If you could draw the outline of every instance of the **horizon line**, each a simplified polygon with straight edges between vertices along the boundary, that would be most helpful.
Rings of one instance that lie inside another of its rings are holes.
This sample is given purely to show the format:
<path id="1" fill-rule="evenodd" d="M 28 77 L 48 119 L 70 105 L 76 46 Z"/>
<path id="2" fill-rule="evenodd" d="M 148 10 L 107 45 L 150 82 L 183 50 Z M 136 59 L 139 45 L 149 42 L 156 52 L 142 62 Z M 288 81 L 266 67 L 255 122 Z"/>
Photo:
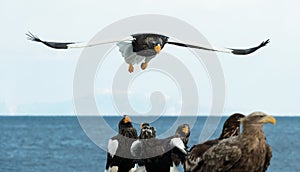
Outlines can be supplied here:
<path id="1" fill-rule="evenodd" d="M 100 115 L 88 114 L 84 115 L 66 114 L 0 114 L 0 117 L 120 117 L 124 115 L 114 115 L 110 114 Z M 170 114 L 167 114 L 163 115 L 145 115 L 147 116 L 141 115 L 131 115 L 129 116 L 136 117 L 177 117 L 181 116 L 186 117 L 209 117 L 207 116 L 216 117 L 230 116 L 232 114 L 214 115 L 206 115 L 202 114 L 194 115 L 180 115 Z M 300 117 L 300 115 L 291 114 L 285 115 L 280 115 L 277 114 L 272 116 L 279 117 Z"/>

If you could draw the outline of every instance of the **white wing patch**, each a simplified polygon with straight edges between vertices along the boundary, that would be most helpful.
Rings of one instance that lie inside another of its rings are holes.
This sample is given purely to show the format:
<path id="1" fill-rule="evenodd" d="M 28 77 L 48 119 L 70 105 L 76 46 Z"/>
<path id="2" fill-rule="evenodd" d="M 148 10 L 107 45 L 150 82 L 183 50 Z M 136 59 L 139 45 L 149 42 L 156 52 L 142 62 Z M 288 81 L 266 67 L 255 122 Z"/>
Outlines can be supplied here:
<path id="1" fill-rule="evenodd" d="M 133 142 L 130 149 L 132 155 L 135 156 L 139 155 L 139 154 L 141 150 L 141 142 L 138 140 L 137 140 Z"/>
<path id="2" fill-rule="evenodd" d="M 177 167 L 176 166 L 174 162 L 173 163 L 172 167 L 170 167 L 170 172 L 179 172 Z"/>
<path id="3" fill-rule="evenodd" d="M 186 149 L 185 151 L 185 146 L 181 139 L 179 138 L 173 138 L 172 140 L 171 138 L 170 144 L 172 147 L 176 147 L 184 153 L 187 154 Z"/>
<path id="4" fill-rule="evenodd" d="M 118 148 L 118 140 L 115 140 L 109 139 L 108 146 L 108 150 L 109 154 L 113 157 L 115 155 Z"/>
<path id="5" fill-rule="evenodd" d="M 138 64 L 142 62 L 144 59 L 145 61 L 145 57 L 137 55 L 137 53 L 133 52 L 132 42 L 131 44 L 131 42 L 127 42 L 124 41 L 117 43 L 118 48 L 119 46 L 119 50 L 124 58 L 125 62 L 129 64 Z"/>

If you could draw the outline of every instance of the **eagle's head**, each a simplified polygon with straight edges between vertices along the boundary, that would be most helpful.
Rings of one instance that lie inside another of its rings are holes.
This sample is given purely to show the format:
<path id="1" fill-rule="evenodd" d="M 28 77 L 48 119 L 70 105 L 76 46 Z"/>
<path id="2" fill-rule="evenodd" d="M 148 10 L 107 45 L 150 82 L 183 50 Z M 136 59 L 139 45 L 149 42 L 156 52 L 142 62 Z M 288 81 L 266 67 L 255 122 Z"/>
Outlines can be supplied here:
<path id="1" fill-rule="evenodd" d="M 156 132 L 155 128 L 149 125 L 149 123 L 144 123 L 140 124 L 140 139 L 146 139 L 155 138 L 156 136 Z"/>
<path id="2" fill-rule="evenodd" d="M 119 125 L 119 135 L 123 129 L 128 128 L 132 128 L 133 127 L 131 121 L 130 117 L 128 115 L 124 115 L 122 119 L 120 120 Z"/>
<path id="3" fill-rule="evenodd" d="M 219 138 L 219 140 L 220 140 L 234 136 L 236 136 L 240 134 L 240 126 L 241 118 L 242 120 L 245 116 L 244 115 L 239 113 L 236 113 L 228 117 L 223 126 L 222 132 Z"/>
<path id="4" fill-rule="evenodd" d="M 267 123 L 271 123 L 275 125 L 276 125 L 276 119 L 272 116 L 266 114 L 262 112 L 254 112 L 252 113 L 245 118 L 242 119 L 242 123 L 245 124 L 252 124 L 261 125 L 261 126 Z"/>

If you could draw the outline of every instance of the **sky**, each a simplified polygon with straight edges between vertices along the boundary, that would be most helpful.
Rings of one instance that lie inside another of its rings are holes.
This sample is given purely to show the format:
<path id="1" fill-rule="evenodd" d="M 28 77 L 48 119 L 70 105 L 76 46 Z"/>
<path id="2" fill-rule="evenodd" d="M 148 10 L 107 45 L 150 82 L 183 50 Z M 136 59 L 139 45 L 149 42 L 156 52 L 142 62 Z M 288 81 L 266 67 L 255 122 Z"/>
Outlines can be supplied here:
<path id="1" fill-rule="evenodd" d="M 226 95 L 223 113 L 228 114 L 236 112 L 248 113 L 259 110 L 270 114 L 286 116 L 295 115 L 300 115 L 299 103 L 300 95 L 300 72 L 299 68 L 300 62 L 298 49 L 300 34 L 300 13 L 298 9 L 300 2 L 292 0 L 281 1 L 267 0 L 263 1 L 257 0 L 229 0 L 225 1 L 215 0 L 184 1 L 174 0 L 156 1 L 144 0 L 122 1 L 71 0 L 61 1 L 57 0 L 45 1 L 30 0 L 26 1 L 17 0 L 13 1 L 4 0 L 0 2 L 1 39 L 0 46 L 0 115 L 74 115 L 73 90 L 74 73 L 82 50 L 78 49 L 68 50 L 54 50 L 39 44 L 27 41 L 24 33 L 29 31 L 47 40 L 72 41 L 89 40 L 104 28 L 113 23 L 128 17 L 146 14 L 158 14 L 177 18 L 191 25 L 204 35 L 211 44 L 232 47 L 246 47 L 255 45 L 266 39 L 270 38 L 271 42 L 268 46 L 246 57 L 238 57 L 226 54 L 217 54 L 224 74 Z M 181 97 L 182 93 L 178 92 L 178 88 L 172 80 L 158 72 L 140 74 L 131 85 L 130 90 L 125 91 L 129 96 L 130 105 L 138 112 L 147 112 L 151 107 L 149 97 L 153 91 L 160 91 L 164 93 L 167 99 L 165 110 L 167 114 L 175 114 L 180 111 Z M 104 69 L 108 73 L 100 73 L 95 79 L 95 95 L 97 103 L 103 114 L 117 114 L 111 93 L 124 94 L 124 90 L 111 90 L 112 76 L 116 70 L 112 65 Z M 210 82 L 204 67 L 185 61 L 189 66 L 198 85 L 200 104 L 199 114 L 209 114 L 212 99 Z M 173 47 L 166 47 L 164 51 L 187 57 L 193 55 L 187 51 Z M 119 56 L 113 63 L 122 63 L 122 57 L 115 48 L 108 57 Z M 153 78 L 153 82 L 149 82 L 149 78 Z M 188 105 L 194 103 L 187 101 Z"/>

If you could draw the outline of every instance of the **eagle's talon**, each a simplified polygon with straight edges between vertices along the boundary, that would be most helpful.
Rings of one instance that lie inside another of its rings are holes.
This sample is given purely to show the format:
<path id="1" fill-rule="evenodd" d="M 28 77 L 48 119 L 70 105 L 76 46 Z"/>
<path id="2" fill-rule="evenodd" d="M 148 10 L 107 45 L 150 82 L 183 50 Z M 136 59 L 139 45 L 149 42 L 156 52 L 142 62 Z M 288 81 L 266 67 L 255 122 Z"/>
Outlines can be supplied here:
<path id="1" fill-rule="evenodd" d="M 142 63 L 141 65 L 141 69 L 144 70 L 147 68 L 148 63 Z"/>
<path id="2" fill-rule="evenodd" d="M 132 64 L 129 64 L 128 72 L 129 71 L 131 74 L 134 70 L 134 68 Z"/>

